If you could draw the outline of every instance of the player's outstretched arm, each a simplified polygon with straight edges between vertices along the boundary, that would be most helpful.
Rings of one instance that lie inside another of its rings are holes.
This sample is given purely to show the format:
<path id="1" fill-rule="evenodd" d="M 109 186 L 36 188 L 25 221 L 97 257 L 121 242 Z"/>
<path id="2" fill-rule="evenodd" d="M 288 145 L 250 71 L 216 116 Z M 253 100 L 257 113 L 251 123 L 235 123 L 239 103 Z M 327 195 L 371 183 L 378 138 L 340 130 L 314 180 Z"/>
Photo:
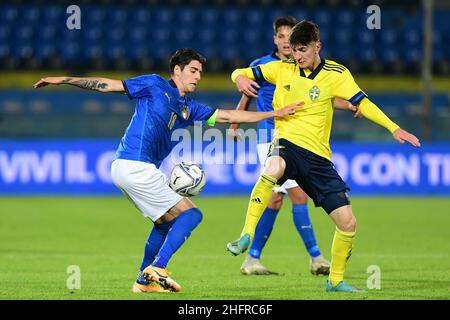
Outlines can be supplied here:
<path id="1" fill-rule="evenodd" d="M 395 139 L 401 143 L 408 142 L 412 145 L 416 147 L 420 147 L 420 142 L 418 138 L 412 134 L 402 129 L 395 123 L 391 120 L 372 102 L 368 98 L 364 98 L 359 104 L 359 108 L 365 117 L 370 120 L 384 127 L 390 131 L 393 135 Z"/>
<path id="2" fill-rule="evenodd" d="M 103 78 L 91 78 L 69 77 L 47 77 L 41 79 L 33 85 L 34 88 L 38 88 L 43 87 L 49 85 L 57 85 L 66 84 L 76 86 L 83 89 L 92 90 L 102 92 L 125 92 L 123 84 L 121 80 L 115 80 Z"/>
<path id="3" fill-rule="evenodd" d="M 293 104 L 289 105 L 277 110 L 269 112 L 256 112 L 237 110 L 227 110 L 219 109 L 215 121 L 221 123 L 251 123 L 275 117 L 276 118 L 283 118 L 295 114 L 296 110 L 303 107 L 304 102 L 300 102 Z"/>
<path id="4" fill-rule="evenodd" d="M 247 95 L 243 94 L 235 110 L 240 110 L 247 111 L 252 99 L 253 98 L 248 97 Z M 241 137 L 238 132 L 239 124 L 237 123 L 232 123 L 229 128 L 228 133 L 229 136 L 237 141 L 241 141 Z"/>

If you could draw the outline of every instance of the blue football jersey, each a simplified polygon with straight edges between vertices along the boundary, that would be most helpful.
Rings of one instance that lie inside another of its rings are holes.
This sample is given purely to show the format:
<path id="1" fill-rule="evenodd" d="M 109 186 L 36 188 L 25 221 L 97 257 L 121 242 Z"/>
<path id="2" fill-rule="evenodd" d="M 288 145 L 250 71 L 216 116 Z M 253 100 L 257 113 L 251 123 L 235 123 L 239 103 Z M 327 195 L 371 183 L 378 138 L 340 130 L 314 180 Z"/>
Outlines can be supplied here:
<path id="1" fill-rule="evenodd" d="M 171 140 L 171 135 L 174 130 L 192 125 L 196 121 L 204 121 L 210 118 L 215 112 L 214 108 L 199 103 L 186 96 L 180 96 L 179 92 L 173 80 L 168 81 L 156 74 L 140 76 L 122 81 L 128 98 L 137 100 L 134 114 L 116 152 L 116 158 L 140 161 L 154 164 L 157 168 L 177 143 Z"/>
<path id="2" fill-rule="evenodd" d="M 268 112 L 273 111 L 272 101 L 275 89 L 275 85 L 272 84 L 266 81 L 259 81 L 260 88 L 258 91 L 258 97 L 256 101 L 256 107 L 257 111 L 264 112 Z M 270 118 L 265 120 L 259 121 L 257 127 L 258 129 L 257 142 L 260 143 L 272 142 L 272 133 L 274 129 L 274 118 Z M 250 65 L 250 68 L 261 64 L 265 64 L 272 61 L 280 60 L 276 55 L 276 49 L 271 54 L 264 56 L 253 61 Z"/>

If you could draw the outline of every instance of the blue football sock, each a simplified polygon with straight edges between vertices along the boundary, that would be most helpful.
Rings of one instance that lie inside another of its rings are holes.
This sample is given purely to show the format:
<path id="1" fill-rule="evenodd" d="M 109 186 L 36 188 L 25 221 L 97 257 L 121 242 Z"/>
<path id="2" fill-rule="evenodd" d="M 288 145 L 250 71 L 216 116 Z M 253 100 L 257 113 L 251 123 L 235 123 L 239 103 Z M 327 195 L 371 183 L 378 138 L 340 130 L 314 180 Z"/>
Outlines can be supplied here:
<path id="1" fill-rule="evenodd" d="M 142 275 L 142 271 L 154 261 L 156 255 L 160 249 L 164 242 L 167 234 L 175 221 L 173 220 L 167 223 L 159 224 L 155 224 L 152 229 L 146 243 L 144 251 L 144 256 L 141 264 L 140 271 L 138 277 L 137 282 L 141 284 L 148 284 L 148 282 Z"/>
<path id="2" fill-rule="evenodd" d="M 278 210 L 272 209 L 267 207 L 263 213 L 257 225 L 252 243 L 249 251 L 249 255 L 255 258 L 259 259 L 262 251 L 272 231 L 274 223 L 278 213 Z"/>
<path id="3" fill-rule="evenodd" d="M 202 219 L 202 215 L 201 211 L 197 208 L 192 208 L 181 213 L 174 221 L 175 221 L 172 227 L 169 231 L 163 244 L 153 262 L 152 265 L 159 268 L 165 268 L 173 255 L 183 244 L 191 234 L 191 233 L 198 225 Z"/>
<path id="4" fill-rule="evenodd" d="M 309 216 L 307 204 L 294 204 L 292 208 L 293 214 L 294 223 L 301 237 L 308 252 L 311 257 L 316 257 L 321 254 L 318 246 L 311 221 Z"/>

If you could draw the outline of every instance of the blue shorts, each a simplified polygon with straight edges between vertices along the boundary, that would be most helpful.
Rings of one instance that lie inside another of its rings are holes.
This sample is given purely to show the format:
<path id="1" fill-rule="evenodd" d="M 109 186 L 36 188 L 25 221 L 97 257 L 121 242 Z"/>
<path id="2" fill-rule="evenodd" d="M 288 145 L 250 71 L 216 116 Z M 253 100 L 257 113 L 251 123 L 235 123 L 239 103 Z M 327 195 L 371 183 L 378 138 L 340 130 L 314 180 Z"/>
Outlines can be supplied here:
<path id="1" fill-rule="evenodd" d="M 286 168 L 282 177 L 278 180 L 278 184 L 283 184 L 286 180 L 291 179 L 295 180 L 299 185 L 313 201 L 316 207 L 323 207 L 328 214 L 339 207 L 350 204 L 346 191 L 351 190 L 338 174 L 332 162 L 324 158 L 285 139 L 274 140 L 269 156 L 279 156 L 283 158 L 286 163 Z"/>

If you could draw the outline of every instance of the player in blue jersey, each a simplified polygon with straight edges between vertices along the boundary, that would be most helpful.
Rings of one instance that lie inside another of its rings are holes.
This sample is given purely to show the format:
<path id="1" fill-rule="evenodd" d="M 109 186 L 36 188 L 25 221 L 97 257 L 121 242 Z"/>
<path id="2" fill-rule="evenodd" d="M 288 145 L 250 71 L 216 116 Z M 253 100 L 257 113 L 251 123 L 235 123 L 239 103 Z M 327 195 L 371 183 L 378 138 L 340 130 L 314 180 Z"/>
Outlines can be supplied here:
<path id="1" fill-rule="evenodd" d="M 265 113 L 217 109 L 198 103 L 185 95 L 194 92 L 201 75 L 205 59 L 192 49 L 180 49 L 170 59 L 171 80 L 167 80 L 155 74 L 141 76 L 121 81 L 101 78 L 50 77 L 41 79 L 33 87 L 38 88 L 48 85 L 68 84 L 82 88 L 102 92 L 111 92 L 126 93 L 129 98 L 136 100 L 135 112 L 116 152 L 116 159 L 112 162 L 111 173 L 113 181 L 144 216 L 150 218 L 154 224 L 145 246 L 144 255 L 137 280 L 132 287 L 132 292 L 178 292 L 182 287 L 170 277 L 166 267 L 172 256 L 183 244 L 202 219 L 202 213 L 190 200 L 175 193 L 167 184 L 167 179 L 159 169 L 160 164 L 177 143 L 171 140 L 171 135 L 174 130 L 192 125 L 196 120 L 213 126 L 216 122 L 229 123 L 255 122 L 274 117 L 283 117 L 295 114 L 295 110 L 300 107 L 300 103 L 275 111 Z"/>
<path id="2" fill-rule="evenodd" d="M 250 249 L 241 266 L 240 271 L 246 275 L 269 275 L 278 273 L 269 270 L 261 263 L 260 256 L 272 231 L 276 218 L 281 207 L 286 193 L 292 201 L 292 209 L 294 224 L 301 237 L 310 257 L 310 273 L 317 275 L 322 274 L 329 275 L 330 264 L 322 255 L 317 243 L 313 227 L 309 216 L 307 204 L 308 197 L 304 191 L 300 188 L 295 180 L 287 180 L 283 185 L 275 188 L 268 205 L 258 223 Z M 273 23 L 275 49 L 269 54 L 253 61 L 250 66 L 251 67 L 277 60 L 286 60 L 291 57 L 291 48 L 288 40 L 291 30 L 297 22 L 293 16 L 277 17 Z M 273 136 L 274 122 L 273 118 L 258 122 L 257 149 L 260 163 L 264 166 Z M 258 82 L 256 105 L 257 111 L 264 112 L 273 110 L 272 102 L 275 88 L 276 86 L 266 81 Z M 337 98 L 334 103 L 334 107 L 338 109 L 349 109 L 357 113 L 356 108 L 347 101 Z M 243 94 L 236 110 L 247 110 L 251 102 L 252 98 L 247 95 Z M 237 129 L 239 128 L 239 124 L 231 124 L 229 134 L 236 139 L 240 139 Z M 358 111 L 357 117 L 361 116 Z"/>

